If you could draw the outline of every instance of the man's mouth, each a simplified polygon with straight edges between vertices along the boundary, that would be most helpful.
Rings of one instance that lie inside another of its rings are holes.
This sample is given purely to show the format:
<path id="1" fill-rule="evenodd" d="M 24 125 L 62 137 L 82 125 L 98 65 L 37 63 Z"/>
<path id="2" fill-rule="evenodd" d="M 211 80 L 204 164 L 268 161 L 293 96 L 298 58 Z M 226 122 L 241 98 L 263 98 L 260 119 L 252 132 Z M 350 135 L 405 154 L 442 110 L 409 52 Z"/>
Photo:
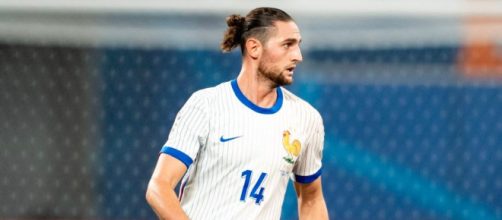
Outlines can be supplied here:
<path id="1" fill-rule="evenodd" d="M 289 67 L 285 69 L 287 70 L 292 73 L 293 73 L 293 72 L 295 68 L 293 65 L 293 67 Z"/>

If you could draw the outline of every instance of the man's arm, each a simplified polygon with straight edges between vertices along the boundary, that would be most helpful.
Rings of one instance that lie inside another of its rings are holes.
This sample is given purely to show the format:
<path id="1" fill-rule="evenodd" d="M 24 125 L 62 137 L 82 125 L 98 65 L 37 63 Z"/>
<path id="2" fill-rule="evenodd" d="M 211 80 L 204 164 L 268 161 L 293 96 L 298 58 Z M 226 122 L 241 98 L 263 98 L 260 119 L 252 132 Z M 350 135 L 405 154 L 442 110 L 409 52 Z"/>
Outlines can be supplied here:
<path id="1" fill-rule="evenodd" d="M 179 160 L 167 154 L 161 153 L 152 176 L 149 182 L 146 194 L 146 199 L 157 215 L 161 219 L 189 219 L 182 209 L 177 196 L 174 190 L 179 181 L 186 171 L 187 169 L 186 165 Z"/>
<path id="2" fill-rule="evenodd" d="M 328 213 L 325 201 L 322 193 L 321 176 L 314 181 L 310 183 L 305 184 L 296 182 L 294 184 L 298 199 L 298 205 L 299 219 L 302 220 L 314 219 L 319 220 L 328 219 Z"/>

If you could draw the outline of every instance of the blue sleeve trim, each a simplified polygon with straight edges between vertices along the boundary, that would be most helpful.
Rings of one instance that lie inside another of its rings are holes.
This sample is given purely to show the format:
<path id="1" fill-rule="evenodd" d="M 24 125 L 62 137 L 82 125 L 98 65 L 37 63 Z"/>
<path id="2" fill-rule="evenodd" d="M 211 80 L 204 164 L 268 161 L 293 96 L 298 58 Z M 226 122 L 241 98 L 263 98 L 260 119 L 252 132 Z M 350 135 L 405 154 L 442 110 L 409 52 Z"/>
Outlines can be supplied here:
<path id="1" fill-rule="evenodd" d="M 297 175 L 295 173 L 295 178 L 296 182 L 303 183 L 310 183 L 314 181 L 320 176 L 321 176 L 322 172 L 322 166 L 317 172 L 311 175 L 307 176 L 303 176 Z"/>
<path id="2" fill-rule="evenodd" d="M 165 146 L 161 149 L 160 153 L 164 153 L 170 155 L 179 160 L 185 164 L 187 168 L 193 163 L 193 161 L 190 156 L 179 150 L 172 147 L 166 146 Z"/>

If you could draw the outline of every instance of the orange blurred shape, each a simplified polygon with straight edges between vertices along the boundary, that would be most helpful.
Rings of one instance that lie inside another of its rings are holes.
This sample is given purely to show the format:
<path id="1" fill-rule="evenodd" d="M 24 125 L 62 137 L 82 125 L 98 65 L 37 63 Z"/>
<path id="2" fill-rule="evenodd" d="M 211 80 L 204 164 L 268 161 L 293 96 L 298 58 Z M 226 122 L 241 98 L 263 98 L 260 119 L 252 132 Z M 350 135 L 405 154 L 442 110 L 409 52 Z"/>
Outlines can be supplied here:
<path id="1" fill-rule="evenodd" d="M 502 78 L 502 17 L 471 17 L 467 18 L 464 26 L 465 30 L 465 40 L 463 45 L 460 50 L 460 54 L 458 62 L 459 68 L 467 77 L 491 77 Z"/>

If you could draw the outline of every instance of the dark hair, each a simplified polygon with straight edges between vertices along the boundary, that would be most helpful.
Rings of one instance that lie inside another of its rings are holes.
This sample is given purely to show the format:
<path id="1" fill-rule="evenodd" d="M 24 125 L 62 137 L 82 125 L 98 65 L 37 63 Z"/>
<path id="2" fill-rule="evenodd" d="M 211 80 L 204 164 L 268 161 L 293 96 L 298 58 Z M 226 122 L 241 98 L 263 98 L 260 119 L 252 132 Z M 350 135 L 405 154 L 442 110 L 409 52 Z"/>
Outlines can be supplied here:
<path id="1" fill-rule="evenodd" d="M 245 41 L 250 37 L 256 37 L 260 42 L 265 43 L 268 39 L 269 32 L 268 28 L 273 27 L 273 23 L 276 21 L 292 21 L 293 19 L 285 12 L 277 8 L 261 7 L 249 12 L 245 17 L 235 14 L 229 15 L 226 19 L 228 27 L 224 34 L 224 36 L 220 46 L 223 52 L 228 52 L 237 46 L 241 46 L 241 52 L 244 53 L 244 48 Z"/>

